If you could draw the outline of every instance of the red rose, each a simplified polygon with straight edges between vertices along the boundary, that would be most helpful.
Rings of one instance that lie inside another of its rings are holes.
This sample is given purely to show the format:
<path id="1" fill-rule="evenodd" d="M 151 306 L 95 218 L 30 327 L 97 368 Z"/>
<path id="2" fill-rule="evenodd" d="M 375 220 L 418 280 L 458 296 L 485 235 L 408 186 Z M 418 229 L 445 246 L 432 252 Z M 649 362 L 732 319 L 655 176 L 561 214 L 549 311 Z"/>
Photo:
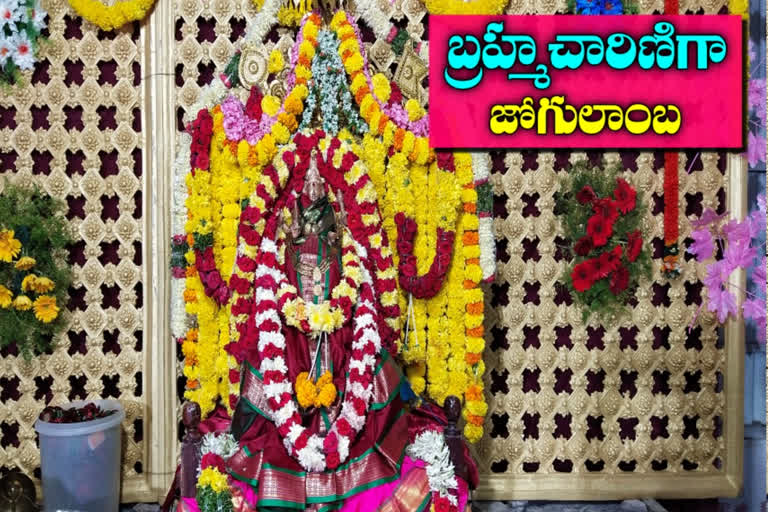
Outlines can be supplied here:
<path id="1" fill-rule="evenodd" d="M 574 251 L 577 255 L 581 256 L 585 256 L 589 254 L 589 253 L 593 248 L 592 240 L 587 235 L 578 240 L 574 246 Z"/>
<path id="2" fill-rule="evenodd" d="M 389 103 L 392 104 L 400 103 L 403 98 L 402 93 L 398 85 L 393 81 L 390 84 L 391 93 L 390 94 Z"/>
<path id="3" fill-rule="evenodd" d="M 614 191 L 614 196 L 618 209 L 625 214 L 634 209 L 636 204 L 636 192 L 623 178 L 617 178 L 617 185 Z"/>
<path id="4" fill-rule="evenodd" d="M 230 394 L 229 396 L 229 400 L 230 408 L 234 410 L 236 407 L 238 402 L 238 398 L 236 395 Z"/>
<path id="5" fill-rule="evenodd" d="M 448 171 L 455 171 L 455 166 L 454 162 L 453 153 L 449 152 L 437 152 L 436 157 L 439 168 Z"/>
<path id="6" fill-rule="evenodd" d="M 218 455 L 214 453 L 206 453 L 201 460 L 201 470 L 209 467 L 213 467 L 217 469 L 224 474 L 225 471 L 224 460 Z"/>
<path id="7" fill-rule="evenodd" d="M 595 214 L 587 221 L 587 234 L 590 236 L 595 247 L 600 247 L 605 245 L 612 234 L 613 230 L 612 222 L 608 219 L 602 216 Z"/>
<path id="8" fill-rule="evenodd" d="M 618 267 L 611 275 L 609 286 L 610 291 L 615 295 L 619 295 L 623 291 L 626 289 L 629 283 L 629 273 L 626 267 Z"/>
<path id="9" fill-rule="evenodd" d="M 595 260 L 588 260 L 576 265 L 575 266 L 571 274 L 573 285 L 576 290 L 580 292 L 586 291 L 592 287 L 596 279 L 596 267 Z"/>
<path id="10" fill-rule="evenodd" d="M 326 464 L 327 468 L 332 469 L 336 469 L 340 464 L 340 458 L 338 452 L 334 452 L 326 455 Z"/>
<path id="11" fill-rule="evenodd" d="M 585 204 L 592 203 L 596 199 L 596 195 L 594 191 L 591 186 L 585 185 L 576 195 L 577 201 L 581 204 Z"/>
<path id="12" fill-rule="evenodd" d="M 642 242 L 643 244 L 642 236 L 639 230 L 636 230 L 628 235 L 627 248 L 627 258 L 630 262 L 634 262 L 640 254 L 642 250 Z"/>
<path id="13" fill-rule="evenodd" d="M 351 427 L 346 419 L 342 417 L 337 420 L 336 425 L 337 430 L 339 434 L 349 438 L 352 435 L 353 431 Z"/>
<path id="14" fill-rule="evenodd" d="M 435 494 L 434 501 L 434 506 L 435 512 L 451 512 L 451 504 L 447 497 L 443 497 Z"/>
<path id="15" fill-rule="evenodd" d="M 240 380 L 240 371 L 236 369 L 230 369 L 229 372 L 229 379 L 230 383 L 238 383 Z"/>
<path id="16" fill-rule="evenodd" d="M 200 152 L 197 156 L 195 167 L 204 170 L 208 170 L 210 163 L 209 156 L 207 152 Z"/>

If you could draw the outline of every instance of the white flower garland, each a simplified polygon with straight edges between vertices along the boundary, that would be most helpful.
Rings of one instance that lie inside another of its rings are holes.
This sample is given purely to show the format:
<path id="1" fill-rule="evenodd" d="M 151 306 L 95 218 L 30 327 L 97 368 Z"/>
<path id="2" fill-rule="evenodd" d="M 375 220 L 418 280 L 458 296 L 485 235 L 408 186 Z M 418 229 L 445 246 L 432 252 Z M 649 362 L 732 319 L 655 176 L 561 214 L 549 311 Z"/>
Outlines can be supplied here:
<path id="1" fill-rule="evenodd" d="M 226 460 L 239 451 L 239 447 L 238 443 L 232 435 L 228 433 L 223 433 L 217 434 L 212 432 L 204 435 L 202 440 L 201 449 L 201 456 L 212 453 L 221 457 Z"/>
<path id="2" fill-rule="evenodd" d="M 185 177 L 188 171 L 190 158 L 191 136 L 186 133 L 179 135 L 177 152 L 172 171 L 172 197 L 171 220 L 171 234 L 183 233 L 187 217 L 187 210 L 185 204 L 186 191 Z M 185 279 L 171 279 L 170 288 L 170 327 L 173 341 L 184 337 L 189 325 L 189 318 L 186 313 L 183 294 L 185 287 Z"/>
<path id="3" fill-rule="evenodd" d="M 495 236 L 493 228 L 493 216 L 488 214 L 483 215 L 478 211 L 478 216 L 479 224 L 478 231 L 480 250 L 480 265 L 482 272 L 483 281 L 489 281 L 494 279 L 496 270 L 496 255 Z M 488 182 L 490 177 L 491 162 L 490 155 L 486 153 L 471 153 L 474 182 L 476 187 Z"/>
<path id="4" fill-rule="evenodd" d="M 407 447 L 407 453 L 412 458 L 421 460 L 425 462 L 427 475 L 431 490 L 448 499 L 453 506 L 458 506 L 457 494 L 448 491 L 458 491 L 458 485 L 453 464 L 450 458 L 450 450 L 445 441 L 443 433 L 430 430 L 418 434 L 412 444 Z"/>

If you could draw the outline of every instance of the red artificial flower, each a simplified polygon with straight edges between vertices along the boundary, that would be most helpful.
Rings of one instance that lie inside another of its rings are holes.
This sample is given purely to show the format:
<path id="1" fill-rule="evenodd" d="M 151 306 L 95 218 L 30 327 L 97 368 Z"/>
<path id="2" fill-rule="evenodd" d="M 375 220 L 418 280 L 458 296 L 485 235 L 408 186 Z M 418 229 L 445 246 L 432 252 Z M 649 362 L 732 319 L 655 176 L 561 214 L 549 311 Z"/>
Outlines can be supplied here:
<path id="1" fill-rule="evenodd" d="M 608 198 L 601 198 L 593 200 L 592 207 L 595 214 L 609 220 L 613 224 L 618 217 L 618 213 L 615 202 Z"/>
<path id="2" fill-rule="evenodd" d="M 610 273 L 617 269 L 621 264 L 622 247 L 618 244 L 613 250 L 602 253 L 599 257 L 599 261 L 598 265 L 600 277 L 605 277 Z"/>
<path id="3" fill-rule="evenodd" d="M 582 256 L 587 256 L 593 248 L 591 237 L 585 236 L 578 240 L 574 246 L 574 251 L 577 255 Z"/>
<path id="4" fill-rule="evenodd" d="M 643 242 L 641 233 L 638 229 L 628 235 L 627 246 L 627 258 L 630 262 L 634 262 L 640 254 L 642 250 L 642 244 Z"/>
<path id="5" fill-rule="evenodd" d="M 617 185 L 614 191 L 614 197 L 616 200 L 616 205 L 621 212 L 625 214 L 634 209 L 636 204 L 636 190 L 630 186 L 628 182 L 621 178 L 617 178 Z"/>
<path id="6" fill-rule="evenodd" d="M 595 260 L 590 259 L 575 265 L 571 275 L 574 288 L 580 292 L 584 292 L 590 289 L 596 280 L 596 276 L 597 266 Z"/>
<path id="7" fill-rule="evenodd" d="M 588 204 L 593 202 L 597 197 L 594 191 L 591 186 L 585 185 L 576 195 L 577 201 L 581 204 Z"/>
<path id="8" fill-rule="evenodd" d="M 626 267 L 622 266 L 615 270 L 611 275 L 609 286 L 610 291 L 615 295 L 619 295 L 623 291 L 626 289 L 629 283 L 629 273 Z"/>
<path id="9" fill-rule="evenodd" d="M 358 415 L 363 416 L 365 415 L 367 407 L 365 401 L 355 396 L 352 400 L 355 411 Z"/>
<path id="10" fill-rule="evenodd" d="M 390 104 L 396 104 L 401 102 L 403 98 L 402 93 L 398 85 L 393 81 L 390 84 L 391 91 L 389 101 Z"/>
<path id="11" fill-rule="evenodd" d="M 612 234 L 613 230 L 613 224 L 611 220 L 595 213 L 587 222 L 587 234 L 590 236 L 595 247 L 600 247 L 605 245 Z"/>

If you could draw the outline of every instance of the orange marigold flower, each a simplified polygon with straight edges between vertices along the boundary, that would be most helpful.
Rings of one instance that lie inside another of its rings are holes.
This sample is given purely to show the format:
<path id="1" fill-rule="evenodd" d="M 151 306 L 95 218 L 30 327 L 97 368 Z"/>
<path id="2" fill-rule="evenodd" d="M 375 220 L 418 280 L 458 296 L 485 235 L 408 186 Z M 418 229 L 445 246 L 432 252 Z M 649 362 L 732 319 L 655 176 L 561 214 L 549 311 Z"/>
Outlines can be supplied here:
<path id="1" fill-rule="evenodd" d="M 383 134 L 389 121 L 389 117 L 387 115 L 383 114 L 379 122 L 378 131 L 379 134 Z"/>
<path id="2" fill-rule="evenodd" d="M 473 289 L 477 287 L 477 283 L 471 280 L 464 280 L 463 287 L 464 285 L 464 289 Z"/>
<path id="3" fill-rule="evenodd" d="M 484 310 L 484 302 L 476 302 L 467 304 L 466 309 L 467 313 L 474 315 L 479 315 L 483 314 Z"/>
<path id="4" fill-rule="evenodd" d="M 191 390 L 196 389 L 199 387 L 199 382 L 196 380 L 188 380 L 186 384 L 186 388 Z"/>
<path id="5" fill-rule="evenodd" d="M 470 258 L 466 260 L 465 263 L 467 266 L 474 265 L 479 265 L 479 258 Z"/>
<path id="6" fill-rule="evenodd" d="M 477 426 L 483 426 L 484 424 L 484 418 L 481 416 L 477 416 L 472 414 L 468 414 L 467 417 L 467 422 Z"/>
<path id="7" fill-rule="evenodd" d="M 394 147 L 396 151 L 400 151 L 402 148 L 405 135 L 405 131 L 401 128 L 397 128 L 395 132 L 394 139 Z"/>
<path id="8" fill-rule="evenodd" d="M 197 270 L 195 266 L 194 265 L 190 265 L 185 268 L 185 277 L 193 277 L 197 275 Z"/>
<path id="9" fill-rule="evenodd" d="M 482 325 L 480 325 L 480 326 L 466 330 L 466 336 L 471 337 L 482 338 L 484 335 L 484 329 Z"/>
<path id="10" fill-rule="evenodd" d="M 197 294 L 195 290 L 185 290 L 184 293 L 184 301 L 187 303 L 196 302 L 197 300 Z"/>
<path id="11" fill-rule="evenodd" d="M 481 354 L 471 353 L 466 353 L 465 358 L 466 362 L 470 365 L 474 365 L 476 364 L 482 359 Z"/>
<path id="12" fill-rule="evenodd" d="M 476 213 L 476 204 L 474 203 L 464 203 L 463 208 L 464 212 L 469 213 Z"/>
<path id="13" fill-rule="evenodd" d="M 187 243 L 190 247 L 194 246 L 194 235 L 190 233 L 190 234 L 187 235 Z"/>
<path id="14" fill-rule="evenodd" d="M 478 401 L 482 400 L 483 396 L 483 391 L 481 387 L 476 385 L 470 385 L 467 389 L 465 395 L 467 401 Z"/>
<path id="15" fill-rule="evenodd" d="M 295 132 L 298 126 L 296 116 L 288 112 L 283 112 L 278 115 L 278 121 L 284 125 L 290 132 Z"/>

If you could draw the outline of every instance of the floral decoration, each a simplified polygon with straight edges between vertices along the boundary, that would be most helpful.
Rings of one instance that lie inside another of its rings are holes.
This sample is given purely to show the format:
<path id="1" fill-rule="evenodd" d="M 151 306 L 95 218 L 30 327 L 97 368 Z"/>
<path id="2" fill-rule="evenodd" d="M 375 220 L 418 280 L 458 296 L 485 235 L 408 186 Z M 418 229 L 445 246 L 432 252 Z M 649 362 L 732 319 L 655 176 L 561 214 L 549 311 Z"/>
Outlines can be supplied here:
<path id="1" fill-rule="evenodd" d="M 78 15 L 102 29 L 102 30 L 109 31 L 117 29 L 130 22 L 139 21 L 143 19 L 147 13 L 154 6 L 155 0 L 119 0 L 111 5 L 107 5 L 99 0 L 68 0 L 71 7 Z"/>
<path id="2" fill-rule="evenodd" d="M 501 14 L 509 2 L 508 0 L 425 0 L 425 4 L 430 14 L 435 14 L 439 15 L 448 14 L 475 15 L 492 15 Z"/>
<path id="3" fill-rule="evenodd" d="M 67 323 L 62 312 L 66 306 L 68 298 L 67 291 L 73 279 L 71 267 L 67 263 L 66 247 L 73 241 L 64 214 L 65 208 L 63 204 L 36 189 L 28 189 L 6 183 L 0 201 L 0 242 L 0 348 L 14 344 L 26 359 L 51 349 L 54 345 L 57 337 L 66 327 Z"/>
<path id="4" fill-rule="evenodd" d="M 650 276 L 650 257 L 643 247 L 643 239 L 640 224 L 645 207 L 641 196 L 622 176 L 623 169 L 618 164 L 605 168 L 591 167 L 587 161 L 580 161 L 573 165 L 557 196 L 556 213 L 562 216 L 565 237 L 570 241 L 574 259 L 564 279 L 571 293 L 583 307 L 583 316 L 585 321 L 593 314 L 603 317 L 621 313 L 637 286 L 639 278 Z"/>
<path id="5" fill-rule="evenodd" d="M 225 466 L 225 460 L 235 454 L 238 449 L 238 445 L 233 436 L 229 434 L 206 433 L 203 437 L 200 450 L 201 460 L 198 472 L 196 501 L 200 512 L 229 512 L 233 511 L 232 498 L 227 481 L 227 476 Z"/>
<path id="6" fill-rule="evenodd" d="M 19 81 L 21 71 L 32 70 L 37 60 L 37 53 L 42 40 L 41 33 L 47 26 L 47 13 L 42 7 L 39 0 L 6 0 L 0 6 L 0 71 L 0 83 L 14 84 Z"/>
<path id="7" fill-rule="evenodd" d="M 410 457 L 423 461 L 426 465 L 426 471 L 432 497 L 433 510 L 443 512 L 453 512 L 458 511 L 458 482 L 448 446 L 445 441 L 443 432 L 428 429 L 418 434 L 412 443 L 408 445 L 407 452 Z"/>
<path id="8" fill-rule="evenodd" d="M 702 281 L 707 291 L 707 300 L 700 306 L 699 311 L 706 305 L 708 311 L 715 314 L 719 322 L 723 323 L 731 317 L 737 318 L 742 314 L 758 328 L 758 338 L 764 342 L 766 337 L 766 260 L 764 244 L 760 242 L 760 235 L 765 233 L 766 225 L 766 206 L 765 195 L 761 194 L 758 199 L 758 209 L 741 221 L 734 219 L 728 220 L 729 213 L 718 214 L 709 208 L 704 210 L 699 219 L 691 219 L 691 225 L 696 228 L 691 234 L 692 241 L 687 250 L 699 263 L 705 263 L 706 276 Z M 740 269 L 746 271 L 756 291 L 740 290 L 731 280 L 733 273 Z M 743 292 L 745 299 L 740 301 L 734 291 Z"/>
<path id="9" fill-rule="evenodd" d="M 761 78 L 759 69 L 765 70 L 765 61 L 757 63 L 757 52 L 751 39 L 749 45 L 750 77 L 747 87 L 747 145 L 746 158 L 750 168 L 765 168 L 766 160 L 766 80 L 764 74 Z"/>

